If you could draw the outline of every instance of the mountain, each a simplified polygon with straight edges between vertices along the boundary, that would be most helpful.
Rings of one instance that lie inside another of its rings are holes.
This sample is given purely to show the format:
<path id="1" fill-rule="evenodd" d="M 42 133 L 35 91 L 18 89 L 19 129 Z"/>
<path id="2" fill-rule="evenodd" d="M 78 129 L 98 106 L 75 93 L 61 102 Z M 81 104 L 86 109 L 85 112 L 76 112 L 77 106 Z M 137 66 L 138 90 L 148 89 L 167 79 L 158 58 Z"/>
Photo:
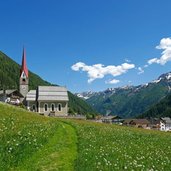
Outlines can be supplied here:
<path id="1" fill-rule="evenodd" d="M 96 92 L 88 91 L 87 92 L 77 93 L 74 94 L 78 97 L 86 100 L 92 96 L 96 94 L 94 93 Z"/>
<path id="2" fill-rule="evenodd" d="M 170 72 L 160 76 L 158 79 L 144 85 L 134 86 L 128 86 L 116 88 L 110 88 L 104 91 L 98 92 L 89 92 L 79 93 L 79 96 L 86 100 L 86 101 L 100 113 L 105 114 L 109 114 L 118 115 L 125 118 L 134 117 L 139 115 L 143 113 L 148 110 L 151 106 L 157 103 L 167 95 L 171 90 L 171 72 Z"/>
<path id="3" fill-rule="evenodd" d="M 155 118 L 164 117 L 171 117 L 171 94 L 168 95 L 158 103 L 150 108 L 149 110 L 142 114 L 143 115 L 137 116 L 140 118 L 149 118 L 154 117 L 152 118 L 157 117 Z"/>
<path id="4" fill-rule="evenodd" d="M 18 89 L 19 87 L 19 81 L 20 65 L 18 64 L 10 58 L 7 55 L 0 51 L 0 90 L 4 88 L 5 89 Z M 96 113 L 94 109 L 83 100 L 74 95 L 70 92 L 68 92 L 69 96 L 69 112 L 72 113 L 76 113 L 87 114 Z M 42 78 L 30 71 L 29 72 L 29 88 L 32 89 L 37 89 L 35 88 L 39 85 L 52 85 L 52 84 L 42 79 Z"/>

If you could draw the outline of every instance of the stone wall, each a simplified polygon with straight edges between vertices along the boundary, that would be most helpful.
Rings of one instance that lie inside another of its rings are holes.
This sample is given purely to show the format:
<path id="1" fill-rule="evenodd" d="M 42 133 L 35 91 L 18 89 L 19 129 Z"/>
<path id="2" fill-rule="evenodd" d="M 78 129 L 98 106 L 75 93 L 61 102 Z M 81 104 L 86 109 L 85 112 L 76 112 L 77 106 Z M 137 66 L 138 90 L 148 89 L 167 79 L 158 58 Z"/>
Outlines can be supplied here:
<path id="1" fill-rule="evenodd" d="M 38 112 L 40 113 L 44 113 L 45 115 L 49 115 L 49 113 L 54 113 L 55 116 L 62 115 L 68 115 L 68 103 L 66 102 L 60 102 L 53 101 L 49 102 L 39 102 L 38 105 Z M 47 111 L 45 111 L 45 103 L 47 106 Z M 52 103 L 54 106 L 54 112 L 52 109 Z M 58 109 L 60 109 L 59 105 L 61 105 L 61 110 Z"/>

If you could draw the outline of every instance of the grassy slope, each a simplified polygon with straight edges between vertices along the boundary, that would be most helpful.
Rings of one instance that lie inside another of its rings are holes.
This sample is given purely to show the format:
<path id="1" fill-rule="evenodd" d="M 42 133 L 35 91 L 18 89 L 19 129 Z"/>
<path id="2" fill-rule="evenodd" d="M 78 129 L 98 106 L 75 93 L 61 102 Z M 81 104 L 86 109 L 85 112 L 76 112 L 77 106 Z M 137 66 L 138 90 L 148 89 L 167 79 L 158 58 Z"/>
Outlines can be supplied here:
<path id="1" fill-rule="evenodd" d="M 162 132 L 131 128 L 113 125 L 101 124 L 86 121 L 64 120 L 43 117 L 36 114 L 33 114 L 24 110 L 9 106 L 0 104 L 0 170 L 26 170 L 30 171 L 39 170 L 59 170 L 70 171 L 74 170 L 79 171 L 97 171 L 101 170 L 105 171 L 122 170 L 159 170 L 161 171 L 170 170 L 171 160 L 171 134 Z"/>
<path id="2" fill-rule="evenodd" d="M 60 122 L 55 119 L 43 117 L 37 115 L 15 107 L 4 105 L 0 103 L 0 164 L 0 170 L 62 170 L 66 170 L 70 171 L 74 170 L 74 161 L 76 157 L 76 140 L 77 142 L 75 131 L 72 127 L 66 124 Z"/>
<path id="3" fill-rule="evenodd" d="M 98 170 L 107 171 L 112 170 L 110 171 L 133 170 L 131 171 L 138 170 L 145 171 L 149 170 L 162 171 L 170 170 L 171 160 L 171 134 L 157 131 L 146 130 L 135 128 L 130 128 L 122 126 L 93 123 L 82 121 L 67 121 L 76 128 L 78 137 L 78 157 L 77 157 L 75 170 L 78 171 L 100 171 Z"/>

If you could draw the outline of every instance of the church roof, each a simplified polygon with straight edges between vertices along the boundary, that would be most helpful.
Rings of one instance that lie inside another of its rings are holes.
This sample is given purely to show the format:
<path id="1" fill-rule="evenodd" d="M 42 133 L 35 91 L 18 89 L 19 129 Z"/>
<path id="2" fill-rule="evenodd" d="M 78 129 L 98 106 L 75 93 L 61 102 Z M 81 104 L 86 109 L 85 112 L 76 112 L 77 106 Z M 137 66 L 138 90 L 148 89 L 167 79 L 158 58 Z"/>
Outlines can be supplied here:
<path id="1" fill-rule="evenodd" d="M 37 91 L 35 90 L 30 90 L 27 95 L 26 97 L 26 101 L 37 101 L 35 100 L 40 101 L 67 101 L 69 100 L 68 97 L 67 89 L 65 87 L 53 86 L 38 86 Z"/>
<path id="2" fill-rule="evenodd" d="M 26 101 L 36 101 L 36 90 L 31 90 L 27 93 L 26 97 Z"/>
<path id="3" fill-rule="evenodd" d="M 55 86 L 38 86 L 38 101 L 67 101 L 69 100 L 68 97 L 67 89 L 65 87 Z"/>
<path id="4" fill-rule="evenodd" d="M 14 89 L 11 89 L 9 90 L 5 90 L 5 94 L 8 95 L 18 90 Z M 4 90 L 0 90 L 0 94 L 4 94 Z"/>
<path id="5" fill-rule="evenodd" d="M 20 72 L 20 77 L 23 71 L 24 71 L 25 74 L 28 79 L 28 71 L 26 63 L 26 53 L 24 48 L 23 50 L 22 63 L 21 69 Z"/>
<path id="6" fill-rule="evenodd" d="M 10 96 L 8 95 L 15 94 L 19 96 L 19 97 L 23 97 L 23 95 L 16 89 L 6 89 L 8 90 L 3 91 L 5 90 L 0 90 L 0 95 L 4 95 L 5 92 L 5 95 Z"/>

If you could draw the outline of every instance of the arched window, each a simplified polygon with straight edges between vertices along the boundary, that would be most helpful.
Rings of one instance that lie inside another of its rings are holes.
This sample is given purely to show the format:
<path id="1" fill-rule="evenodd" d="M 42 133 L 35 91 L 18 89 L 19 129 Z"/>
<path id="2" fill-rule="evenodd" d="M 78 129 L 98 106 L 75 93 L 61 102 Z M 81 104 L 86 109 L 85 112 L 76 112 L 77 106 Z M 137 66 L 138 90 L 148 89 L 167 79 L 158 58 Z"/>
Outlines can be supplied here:
<path id="1" fill-rule="evenodd" d="M 36 106 L 34 104 L 32 107 L 33 112 L 37 111 L 36 110 Z"/>
<path id="2" fill-rule="evenodd" d="M 55 111 L 55 105 L 53 104 L 51 104 L 51 111 Z"/>
<path id="3" fill-rule="evenodd" d="M 62 111 L 62 105 L 60 104 L 58 104 L 58 111 Z"/>
<path id="4" fill-rule="evenodd" d="M 48 105 L 46 104 L 44 104 L 44 110 L 45 112 L 48 111 Z"/>

